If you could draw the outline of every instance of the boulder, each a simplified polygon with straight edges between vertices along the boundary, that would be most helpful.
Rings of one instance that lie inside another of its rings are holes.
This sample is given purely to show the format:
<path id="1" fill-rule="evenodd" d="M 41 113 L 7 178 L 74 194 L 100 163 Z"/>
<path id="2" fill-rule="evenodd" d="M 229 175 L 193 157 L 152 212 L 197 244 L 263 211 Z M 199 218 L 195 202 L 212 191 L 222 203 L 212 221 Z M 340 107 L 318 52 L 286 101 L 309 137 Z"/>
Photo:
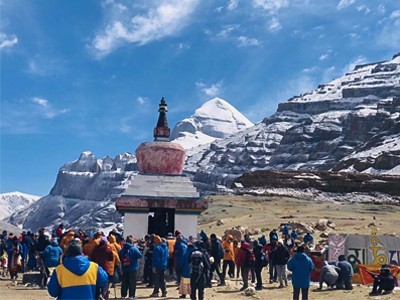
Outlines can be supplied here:
<path id="1" fill-rule="evenodd" d="M 254 296 L 256 293 L 256 291 L 254 287 L 250 287 L 246 289 L 244 293 L 245 293 L 246 296 Z"/>
<path id="2" fill-rule="evenodd" d="M 328 225 L 328 220 L 326 219 L 319 219 L 317 223 L 314 226 L 314 228 L 320 231 L 324 231 L 326 230 L 328 226 L 327 223 Z"/>
<path id="3" fill-rule="evenodd" d="M 218 219 L 216 223 L 217 226 L 225 225 L 224 224 L 223 220 L 219 219 Z"/>

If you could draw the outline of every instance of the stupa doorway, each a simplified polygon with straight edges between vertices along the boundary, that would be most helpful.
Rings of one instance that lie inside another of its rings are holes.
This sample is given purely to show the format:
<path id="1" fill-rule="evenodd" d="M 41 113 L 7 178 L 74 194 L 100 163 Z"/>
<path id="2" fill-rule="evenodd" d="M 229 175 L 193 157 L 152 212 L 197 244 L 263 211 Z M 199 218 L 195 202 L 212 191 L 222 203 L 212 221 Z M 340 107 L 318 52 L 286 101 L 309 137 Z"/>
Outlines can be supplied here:
<path id="1" fill-rule="evenodd" d="M 148 234 L 156 234 L 162 237 L 166 237 L 168 233 L 174 233 L 175 215 L 175 209 L 171 208 L 149 208 L 148 227 Z"/>

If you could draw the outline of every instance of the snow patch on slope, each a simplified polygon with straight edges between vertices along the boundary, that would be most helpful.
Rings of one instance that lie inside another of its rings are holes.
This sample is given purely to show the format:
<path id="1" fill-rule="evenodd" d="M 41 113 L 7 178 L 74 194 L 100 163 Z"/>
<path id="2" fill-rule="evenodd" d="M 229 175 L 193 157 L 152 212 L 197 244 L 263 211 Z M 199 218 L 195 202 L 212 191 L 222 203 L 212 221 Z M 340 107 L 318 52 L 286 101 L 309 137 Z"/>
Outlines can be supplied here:
<path id="1" fill-rule="evenodd" d="M 16 212 L 24 209 L 42 197 L 39 196 L 23 193 L 17 191 L 13 192 L 0 194 L 0 220 L 4 219 Z"/>

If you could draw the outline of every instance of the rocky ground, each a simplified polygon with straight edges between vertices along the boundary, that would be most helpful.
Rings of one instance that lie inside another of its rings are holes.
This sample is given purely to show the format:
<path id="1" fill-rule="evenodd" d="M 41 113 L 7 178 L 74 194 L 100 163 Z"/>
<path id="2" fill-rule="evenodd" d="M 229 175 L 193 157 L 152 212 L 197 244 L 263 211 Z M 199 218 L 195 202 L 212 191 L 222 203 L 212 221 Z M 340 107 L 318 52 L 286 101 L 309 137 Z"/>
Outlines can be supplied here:
<path id="1" fill-rule="evenodd" d="M 369 234 L 371 225 L 374 224 L 378 229 L 378 234 L 399 234 L 400 222 L 399 218 L 400 212 L 400 206 L 393 205 L 340 202 L 336 201 L 326 202 L 300 199 L 292 197 L 262 196 L 213 196 L 209 198 L 210 208 L 201 215 L 199 227 L 209 234 L 213 232 L 220 236 L 229 228 L 241 226 L 243 230 L 247 229 L 255 237 L 261 235 L 264 231 L 267 235 L 269 230 L 277 227 L 282 223 L 291 222 L 312 229 L 317 240 L 325 240 L 320 235 L 324 233 L 350 233 Z M 206 290 L 205 299 L 225 300 L 228 296 L 238 299 L 292 299 L 292 290 L 290 283 L 288 288 L 278 289 L 278 283 L 269 284 L 265 281 L 264 290 L 252 296 L 246 296 L 239 290 L 241 286 L 237 280 L 227 280 L 227 287 L 216 287 Z M 400 290 L 396 290 L 394 294 L 369 297 L 370 287 L 356 286 L 352 291 L 330 290 L 317 291 L 317 286 L 311 286 L 309 299 L 343 299 L 358 300 L 363 298 L 368 299 L 399 299 Z M 42 290 L 37 287 L 28 287 L 1 277 L 0 282 L 1 299 L 50 299 L 46 290 Z M 171 281 L 168 285 L 168 297 L 162 299 L 177 299 L 179 295 L 174 284 Z M 152 290 L 139 285 L 137 292 L 137 299 L 146 299 Z M 114 299 L 114 290 L 112 290 L 110 299 Z M 120 288 L 118 287 L 116 296 L 120 296 Z M 266 269 L 263 274 L 263 278 L 267 278 Z"/>

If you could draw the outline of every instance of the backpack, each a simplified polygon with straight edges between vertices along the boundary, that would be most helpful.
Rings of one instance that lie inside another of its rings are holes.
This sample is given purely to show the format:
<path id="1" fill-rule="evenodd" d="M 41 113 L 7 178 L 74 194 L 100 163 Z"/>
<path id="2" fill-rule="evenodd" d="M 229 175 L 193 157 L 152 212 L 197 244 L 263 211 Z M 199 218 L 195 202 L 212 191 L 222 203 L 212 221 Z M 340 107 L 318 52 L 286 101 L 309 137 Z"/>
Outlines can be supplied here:
<path id="1" fill-rule="evenodd" d="M 199 275 L 203 273 L 204 267 L 203 260 L 203 256 L 201 252 L 196 250 L 196 251 L 193 252 L 190 259 L 190 274 L 199 274 Z"/>
<path id="2" fill-rule="evenodd" d="M 245 257 L 244 266 L 249 267 L 253 264 L 254 264 L 255 260 L 255 257 L 253 251 L 249 249 L 246 249 L 245 252 L 246 252 Z"/>
<path id="3" fill-rule="evenodd" d="M 262 253 L 261 259 L 261 263 L 262 267 L 267 267 L 269 262 L 268 260 L 268 256 L 264 253 Z"/>
<path id="4" fill-rule="evenodd" d="M 129 257 L 130 252 L 131 251 L 127 250 L 124 255 L 121 261 L 121 263 L 123 267 L 127 267 L 131 265 L 130 255 Z"/>

